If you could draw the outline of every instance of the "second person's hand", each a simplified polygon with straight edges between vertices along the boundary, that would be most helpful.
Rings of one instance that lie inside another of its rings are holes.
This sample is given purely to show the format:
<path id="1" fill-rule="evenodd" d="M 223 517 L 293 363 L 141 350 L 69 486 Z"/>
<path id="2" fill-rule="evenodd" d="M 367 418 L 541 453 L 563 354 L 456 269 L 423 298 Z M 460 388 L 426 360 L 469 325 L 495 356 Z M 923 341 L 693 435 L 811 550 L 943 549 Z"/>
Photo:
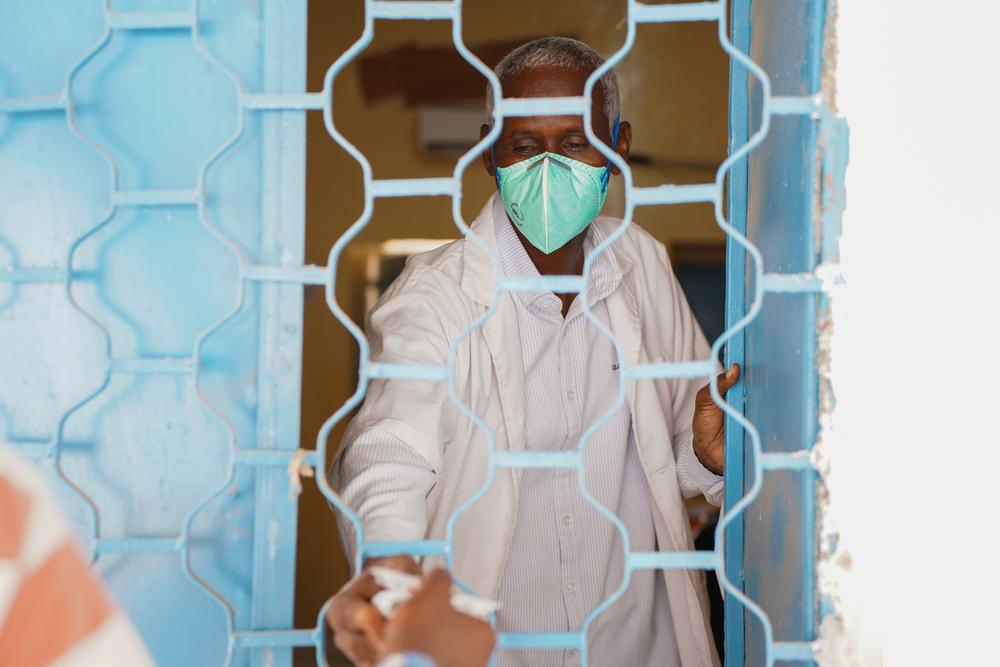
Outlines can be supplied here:
<path id="1" fill-rule="evenodd" d="M 370 600 L 382 589 L 369 572 L 364 571 L 335 595 L 328 611 L 327 620 L 333 632 L 334 645 L 357 667 L 374 667 L 379 657 L 383 631 L 386 620 Z M 420 574 L 420 569 L 414 559 L 408 556 L 394 556 L 386 558 L 374 559 L 366 563 L 366 568 L 374 565 L 391 568 L 412 574 Z"/>
<path id="2" fill-rule="evenodd" d="M 489 624 L 460 612 L 451 606 L 452 581 L 446 570 L 436 570 L 426 577 L 421 588 L 415 592 L 410 600 L 399 605 L 384 626 L 382 649 L 385 655 L 410 651 L 423 654 L 431 658 L 438 667 L 484 667 L 488 664 L 495 641 L 495 635 Z"/>

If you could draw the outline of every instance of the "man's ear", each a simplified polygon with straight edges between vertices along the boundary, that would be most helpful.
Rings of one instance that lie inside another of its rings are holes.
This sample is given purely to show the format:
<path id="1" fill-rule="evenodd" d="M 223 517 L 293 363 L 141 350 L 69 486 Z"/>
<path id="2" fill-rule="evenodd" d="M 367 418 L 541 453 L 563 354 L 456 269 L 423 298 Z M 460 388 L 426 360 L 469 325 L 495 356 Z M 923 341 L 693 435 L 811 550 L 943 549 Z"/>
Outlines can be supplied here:
<path id="1" fill-rule="evenodd" d="M 619 133 L 615 152 L 619 154 L 627 163 L 629 157 L 632 139 L 631 124 L 627 121 L 622 121 L 619 125 Z M 612 164 L 612 174 L 619 175 L 622 171 L 616 166 Z"/>
<path id="2" fill-rule="evenodd" d="M 491 177 L 495 178 L 496 168 L 490 148 L 488 147 L 482 152 L 482 161 L 487 172 Z M 487 124 L 483 124 L 480 129 L 480 140 L 484 139 L 491 130 L 491 126 Z"/>

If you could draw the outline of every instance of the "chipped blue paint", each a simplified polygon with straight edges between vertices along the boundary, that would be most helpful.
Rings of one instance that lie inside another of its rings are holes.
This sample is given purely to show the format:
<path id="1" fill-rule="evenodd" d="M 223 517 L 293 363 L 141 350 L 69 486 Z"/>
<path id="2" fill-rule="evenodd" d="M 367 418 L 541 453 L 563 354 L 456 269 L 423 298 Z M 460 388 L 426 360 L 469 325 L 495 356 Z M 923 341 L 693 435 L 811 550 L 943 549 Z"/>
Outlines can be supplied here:
<path id="1" fill-rule="evenodd" d="M 751 135 L 749 101 L 750 72 L 739 62 L 732 59 L 730 69 L 730 100 L 728 153 L 732 154 L 749 142 Z M 744 430 L 740 422 L 731 415 L 727 415 L 725 422 L 726 437 L 725 508 L 732 508 L 746 492 Z M 730 237 L 727 242 L 726 327 L 733 330 L 746 315 L 748 293 L 744 278 L 747 274 L 747 260 L 745 250 Z M 726 596 L 724 618 L 724 657 L 727 667 L 744 665 L 745 608 L 733 596 Z M 746 235 L 748 172 L 746 159 L 733 164 L 728 180 L 728 217 L 736 232 Z M 744 515 L 734 519 L 725 533 L 724 550 L 726 574 L 736 589 L 745 590 L 744 553 Z M 734 0 L 732 8 L 732 39 L 734 47 L 749 54 L 752 25 L 750 20 L 751 0 Z M 744 364 L 744 330 L 738 327 L 726 345 L 726 364 Z M 744 412 L 745 383 L 741 381 L 727 392 L 727 400 L 737 411 Z"/>
<path id="2" fill-rule="evenodd" d="M 753 3 L 750 52 L 770 76 L 779 115 L 773 118 L 768 137 L 750 158 L 748 168 L 747 234 L 764 255 L 762 285 L 768 293 L 759 316 L 744 332 L 746 414 L 759 430 L 763 446 L 761 495 L 747 510 L 743 550 L 746 592 L 763 607 L 773 625 L 774 641 L 807 642 L 815 638 L 815 570 L 816 548 L 815 517 L 815 472 L 803 450 L 811 449 L 817 434 L 818 386 L 816 364 L 816 334 L 818 299 L 825 287 L 814 272 L 818 264 L 820 242 L 814 225 L 818 161 L 818 133 L 825 106 L 820 91 L 825 3 L 819 0 Z M 748 618 L 745 627 L 745 664 L 763 663 L 769 641 L 759 624 Z M 751 124 L 760 123 L 761 87 L 751 87 Z M 799 660 L 809 657 L 792 652 Z M 758 279 L 748 274 L 748 284 Z"/>

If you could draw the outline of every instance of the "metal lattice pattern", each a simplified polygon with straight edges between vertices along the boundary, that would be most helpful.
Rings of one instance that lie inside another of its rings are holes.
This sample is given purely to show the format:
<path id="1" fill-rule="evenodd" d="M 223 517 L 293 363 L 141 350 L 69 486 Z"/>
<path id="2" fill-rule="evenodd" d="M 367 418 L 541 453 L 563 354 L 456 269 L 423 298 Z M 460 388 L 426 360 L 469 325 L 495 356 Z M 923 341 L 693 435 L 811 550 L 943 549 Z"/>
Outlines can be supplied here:
<path id="1" fill-rule="evenodd" d="M 587 659 L 586 631 L 595 618 L 625 593 L 632 571 L 649 568 L 714 570 L 728 594 L 745 606 L 763 627 L 767 666 L 778 660 L 809 660 L 814 652 L 807 642 L 775 642 L 767 614 L 730 581 L 723 563 L 722 538 L 726 530 L 759 494 L 763 470 L 809 468 L 809 452 L 765 454 L 755 426 L 721 398 L 714 380 L 714 361 L 722 347 L 758 315 L 766 292 L 822 292 L 824 282 L 814 274 L 764 274 L 760 250 L 727 221 L 722 200 L 727 172 L 765 139 L 773 116 L 798 115 L 822 118 L 830 115 L 822 96 L 773 97 L 767 73 L 730 42 L 726 1 L 654 5 L 628 0 L 626 42 L 588 80 L 582 97 L 502 99 L 498 79 L 464 44 L 462 34 L 462 0 L 401 1 L 366 0 L 363 35 L 328 68 L 322 91 L 296 94 L 248 93 L 237 75 L 207 49 L 200 33 L 197 0 L 189 12 L 122 12 L 105 5 L 105 30 L 100 40 L 69 69 L 63 89 L 48 96 L 0 97 L 0 114 L 22 114 L 62 111 L 72 132 L 105 159 L 114 176 L 109 208 L 100 220 L 71 244 L 65 266 L 71 268 L 77 248 L 107 224 L 118 209 L 126 207 L 187 206 L 196 208 L 201 225 L 227 246 L 239 262 L 240 288 L 229 312 L 199 335 L 189 357 L 113 358 L 108 330 L 74 301 L 71 271 L 15 267 L 0 273 L 0 281 L 62 283 L 65 297 L 104 333 L 107 366 L 101 386 L 61 414 L 52 443 L 27 445 L 25 453 L 52 457 L 58 471 L 66 419 L 106 389 L 113 373 L 193 373 L 200 398 L 229 431 L 228 479 L 189 513 L 178 535 L 168 538 L 103 538 L 97 527 L 100 509 L 63 474 L 63 481 L 81 497 L 92 517 L 94 557 L 105 554 L 176 553 L 190 582 L 213 597 L 225 613 L 229 635 L 227 663 L 240 648 L 315 646 L 318 664 L 325 664 L 323 633 L 326 606 L 320 612 L 314 629 L 237 631 L 232 605 L 193 569 L 189 549 L 192 521 L 229 486 L 237 466 L 286 466 L 294 452 L 242 448 L 228 419 L 211 405 L 200 387 L 204 341 L 228 322 L 243 306 L 249 282 L 324 285 L 329 308 L 360 346 L 360 379 L 355 393 L 325 422 L 317 437 L 315 450 L 305 453 L 304 463 L 320 468 L 326 460 L 330 431 L 363 401 L 369 381 L 377 379 L 417 379 L 448 383 L 452 401 L 489 436 L 490 466 L 486 484 L 451 517 L 446 540 L 391 543 L 366 542 L 362 522 L 334 493 L 323 474 L 315 476 L 321 493 L 352 521 L 358 537 L 356 560 L 392 554 L 441 555 L 451 566 L 453 530 L 458 516 L 484 495 L 497 468 L 570 468 L 582 473 L 585 447 L 604 419 L 592 424 L 583 435 L 577 452 L 495 452 L 493 436 L 485 424 L 456 398 L 452 368 L 371 363 L 367 338 L 335 300 L 337 265 L 343 251 L 370 221 L 375 197 L 451 196 L 455 226 L 492 257 L 495 279 L 494 305 L 504 291 L 544 290 L 585 293 L 594 256 L 587 257 L 582 276 L 545 276 L 530 280 L 504 280 L 496 257 L 461 218 L 461 179 L 467 167 L 499 136 L 502 119 L 510 116 L 582 114 L 587 137 L 623 172 L 626 221 L 593 252 L 602 253 L 623 234 L 636 206 L 712 203 L 719 227 L 749 255 L 752 292 L 747 313 L 712 344 L 712 358 L 678 363 L 643 364 L 623 369 L 616 411 L 624 401 L 626 382 L 647 379 L 712 377 L 712 397 L 749 436 L 753 482 L 741 500 L 728 508 L 718 526 L 715 552 L 632 552 L 628 535 L 621 521 L 589 495 L 582 474 L 577 474 L 581 494 L 620 531 L 626 554 L 626 575 L 617 593 L 592 611 L 579 633 L 509 633 L 499 636 L 500 648 L 576 648 Z M 762 126 L 721 164 L 713 183 L 634 187 L 629 166 L 591 131 L 591 92 L 602 74 L 623 59 L 635 42 L 637 24 L 691 21 L 716 22 L 721 47 L 757 80 L 763 94 Z M 193 190 L 119 189 L 118 168 L 110 153 L 80 130 L 72 91 L 75 76 L 104 48 L 115 31 L 180 30 L 188 30 L 196 49 L 230 78 L 237 89 L 237 129 L 203 162 Z M 490 82 L 496 100 L 493 130 L 457 162 L 452 178 L 375 180 L 368 159 L 338 131 L 333 118 L 333 80 L 372 42 L 376 20 L 450 20 L 455 49 Z M 274 111 L 321 111 L 330 136 L 359 163 L 364 178 L 364 208 L 361 215 L 330 249 L 327 266 L 273 266 L 249 263 L 238 246 L 213 224 L 205 210 L 205 176 L 208 169 L 239 141 L 244 132 L 247 115 Z M 452 367 L 459 343 L 493 314 L 493 306 L 452 344 Z M 583 299 L 587 317 L 612 340 L 615 336 L 590 314 Z"/>

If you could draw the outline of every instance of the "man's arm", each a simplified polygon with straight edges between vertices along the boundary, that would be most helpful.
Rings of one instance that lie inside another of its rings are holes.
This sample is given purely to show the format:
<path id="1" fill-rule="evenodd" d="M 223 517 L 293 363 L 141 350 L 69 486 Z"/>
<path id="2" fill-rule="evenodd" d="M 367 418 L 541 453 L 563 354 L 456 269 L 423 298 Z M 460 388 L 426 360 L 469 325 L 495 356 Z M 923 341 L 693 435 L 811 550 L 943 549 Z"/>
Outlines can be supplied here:
<path id="1" fill-rule="evenodd" d="M 724 477 L 705 466 L 698 458 L 694 450 L 693 435 L 692 429 L 688 429 L 674 439 L 674 451 L 678 481 L 682 494 L 686 499 L 702 494 L 712 505 L 721 506 L 724 498 Z"/>
<path id="2" fill-rule="evenodd" d="M 686 498 L 703 493 L 712 504 L 720 505 L 724 494 L 722 477 L 724 468 L 724 415 L 720 407 L 712 400 L 709 388 L 698 378 L 678 378 L 671 381 L 673 404 L 669 406 L 675 433 L 673 446 L 680 488 Z M 668 312 L 659 311 L 660 317 L 667 317 L 663 324 L 670 336 L 666 348 L 672 361 L 694 361 L 711 359 L 711 348 L 702 331 L 673 272 L 664 246 L 656 244 L 657 257 L 664 273 L 671 306 Z M 718 376 L 718 388 L 722 395 L 739 380 L 739 367 L 734 365 L 729 371 Z"/>
<path id="3" fill-rule="evenodd" d="M 330 472 L 332 486 L 338 489 L 342 500 L 362 521 L 365 542 L 421 540 L 426 536 L 426 498 L 435 483 L 436 475 L 430 464 L 398 438 L 384 430 L 372 428 L 348 443 Z M 373 565 L 396 568 L 414 574 L 419 573 L 419 566 L 409 555 L 385 558 L 365 560 L 366 570 L 347 584 L 335 597 L 327 615 L 335 645 L 356 665 L 363 667 L 373 665 L 379 654 L 378 648 L 385 620 L 370 600 L 380 589 L 366 569 Z M 337 519 L 345 551 L 352 568 L 356 567 L 356 539 L 352 522 L 338 512 Z"/>
<path id="4" fill-rule="evenodd" d="M 427 498 L 434 485 L 447 435 L 452 432 L 456 408 L 451 404 L 446 383 L 438 381 L 393 379 L 370 381 L 365 402 L 349 426 L 339 453 L 329 471 L 331 486 L 363 523 L 365 542 L 421 540 L 426 536 Z M 366 331 L 370 345 L 370 362 L 396 365 L 449 366 L 452 339 L 458 333 L 448 323 L 464 323 L 453 287 L 426 266 L 408 267 L 387 291 L 368 318 Z M 335 595 L 328 616 L 336 645 L 358 666 L 373 665 L 385 620 L 370 601 L 379 588 L 368 572 L 363 572 Z M 420 569 L 410 556 L 365 561 L 365 567 L 376 564 L 416 573 Z M 357 541 L 351 522 L 338 514 L 338 522 L 349 560 L 354 561 Z"/>
<path id="5" fill-rule="evenodd" d="M 369 381 L 365 401 L 349 425 L 338 454 L 329 471 L 330 484 L 363 523 L 366 541 L 420 540 L 426 536 L 426 499 L 434 485 L 446 439 L 453 430 L 457 408 L 451 403 L 446 382 L 427 380 L 391 379 Z M 456 311 L 455 287 L 426 266 L 408 267 L 384 294 L 366 320 L 366 334 L 370 344 L 369 361 L 379 364 L 428 367 L 449 367 L 452 338 L 457 334 L 449 324 L 466 320 Z M 349 519 L 337 516 L 349 560 L 355 557 L 356 538 Z"/>
<path id="6" fill-rule="evenodd" d="M 342 500 L 361 519 L 366 542 L 423 540 L 426 532 L 426 499 L 436 481 L 435 472 L 427 460 L 412 450 L 405 442 L 388 432 L 376 428 L 363 433 L 347 446 L 331 476 L 334 487 L 339 489 Z M 352 568 L 357 544 L 352 523 L 338 512 L 337 518 L 343 545 Z"/>

